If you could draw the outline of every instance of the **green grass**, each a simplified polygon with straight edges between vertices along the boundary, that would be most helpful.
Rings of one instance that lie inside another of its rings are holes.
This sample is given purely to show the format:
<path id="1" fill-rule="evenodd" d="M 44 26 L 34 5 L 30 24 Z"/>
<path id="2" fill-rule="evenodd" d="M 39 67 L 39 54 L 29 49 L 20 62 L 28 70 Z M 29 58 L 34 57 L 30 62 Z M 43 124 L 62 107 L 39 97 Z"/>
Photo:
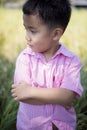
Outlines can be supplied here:
<path id="1" fill-rule="evenodd" d="M 0 8 L 0 130 L 16 130 L 15 126 L 16 120 L 16 116 L 18 105 L 18 103 L 14 102 L 11 96 L 11 91 L 10 93 L 11 85 L 13 82 L 13 76 L 15 65 L 15 61 L 18 54 L 22 49 L 26 47 L 25 34 L 25 32 L 22 21 L 22 14 L 21 10 L 13 10 Z M 79 56 L 83 64 L 83 68 L 81 71 L 81 80 L 84 90 L 83 96 L 75 103 L 75 107 L 77 115 L 77 130 L 87 130 L 87 100 L 86 102 L 87 96 L 87 55 L 86 57 L 87 51 L 87 46 L 86 48 L 87 40 L 87 10 L 73 10 L 71 20 L 68 27 L 61 40 L 68 48 Z"/>

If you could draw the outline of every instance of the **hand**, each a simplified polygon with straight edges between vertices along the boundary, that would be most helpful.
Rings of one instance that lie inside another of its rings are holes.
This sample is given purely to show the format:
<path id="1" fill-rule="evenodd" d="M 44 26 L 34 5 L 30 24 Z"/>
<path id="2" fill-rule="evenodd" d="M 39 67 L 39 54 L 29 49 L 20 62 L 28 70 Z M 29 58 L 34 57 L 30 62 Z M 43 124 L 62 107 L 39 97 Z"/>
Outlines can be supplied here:
<path id="1" fill-rule="evenodd" d="M 76 97 L 69 105 L 65 106 L 64 105 L 65 109 L 67 109 L 68 110 L 73 107 L 76 100 Z"/>
<path id="2" fill-rule="evenodd" d="M 19 101 L 20 101 L 30 98 L 30 92 L 31 86 L 30 88 L 29 84 L 25 83 L 27 82 L 21 81 L 17 84 L 13 84 L 12 87 L 12 88 L 11 92 L 14 99 L 14 100 Z"/>

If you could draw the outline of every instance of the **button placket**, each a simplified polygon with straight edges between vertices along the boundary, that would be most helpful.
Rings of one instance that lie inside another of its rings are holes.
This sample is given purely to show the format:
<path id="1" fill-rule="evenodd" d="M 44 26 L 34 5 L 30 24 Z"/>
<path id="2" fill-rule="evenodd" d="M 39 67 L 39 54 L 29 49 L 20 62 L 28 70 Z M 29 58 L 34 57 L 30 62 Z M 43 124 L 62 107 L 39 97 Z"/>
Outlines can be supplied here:
<path id="1" fill-rule="evenodd" d="M 50 86 L 50 73 L 51 75 L 50 71 L 51 67 L 50 69 L 51 65 L 47 63 L 45 66 L 45 71 L 44 69 L 46 78 L 46 85 L 48 89 Z"/>

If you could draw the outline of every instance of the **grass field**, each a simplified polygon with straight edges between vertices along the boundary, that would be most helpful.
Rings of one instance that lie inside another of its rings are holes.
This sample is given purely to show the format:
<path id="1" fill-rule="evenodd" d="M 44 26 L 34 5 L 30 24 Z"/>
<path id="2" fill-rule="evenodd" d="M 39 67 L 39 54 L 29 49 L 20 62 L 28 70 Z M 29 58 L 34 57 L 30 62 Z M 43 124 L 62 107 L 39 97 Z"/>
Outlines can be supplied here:
<path id="1" fill-rule="evenodd" d="M 21 10 L 13 10 L 0 8 L 0 130 L 16 130 L 15 126 L 16 118 L 16 114 L 18 106 L 18 103 L 14 102 L 11 96 L 10 89 L 11 89 L 11 85 L 13 82 L 13 76 L 15 64 L 15 61 L 18 54 L 22 49 L 26 47 L 25 34 L 25 32 L 22 21 L 22 14 Z M 75 107 L 77 115 L 77 130 L 87 130 L 87 55 L 87 46 L 86 48 L 87 40 L 87 10 L 79 10 L 73 9 L 71 20 L 68 27 L 61 40 L 68 48 L 79 56 L 83 64 L 83 67 L 81 71 L 81 80 L 84 90 L 84 92 L 82 98 L 78 100 L 75 104 Z"/>

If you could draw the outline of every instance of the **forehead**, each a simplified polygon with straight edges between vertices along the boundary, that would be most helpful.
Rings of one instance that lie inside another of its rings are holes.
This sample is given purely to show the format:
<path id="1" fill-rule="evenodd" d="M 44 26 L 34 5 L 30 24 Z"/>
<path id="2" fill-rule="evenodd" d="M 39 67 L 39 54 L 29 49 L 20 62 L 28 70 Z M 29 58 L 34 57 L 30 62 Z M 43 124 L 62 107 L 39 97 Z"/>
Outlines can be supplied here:
<path id="1" fill-rule="evenodd" d="M 39 26 L 43 25 L 41 20 L 38 15 L 27 15 L 23 14 L 23 24 L 26 25 L 28 25 Z"/>

